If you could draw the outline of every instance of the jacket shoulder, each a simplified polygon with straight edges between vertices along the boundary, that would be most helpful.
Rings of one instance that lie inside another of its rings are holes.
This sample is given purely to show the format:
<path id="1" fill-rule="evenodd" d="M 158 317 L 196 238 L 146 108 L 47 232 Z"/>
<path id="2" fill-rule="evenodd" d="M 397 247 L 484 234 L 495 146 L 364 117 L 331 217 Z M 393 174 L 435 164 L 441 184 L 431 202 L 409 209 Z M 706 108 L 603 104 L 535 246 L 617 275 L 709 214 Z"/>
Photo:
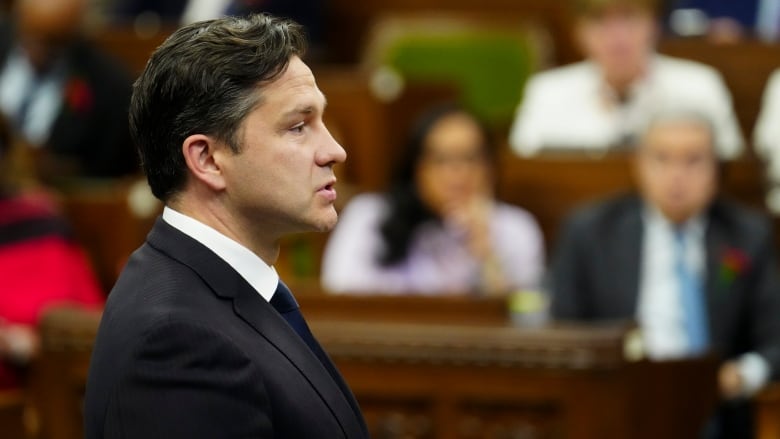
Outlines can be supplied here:
<path id="1" fill-rule="evenodd" d="M 566 228 L 571 230 L 595 232 L 602 231 L 608 231 L 629 215 L 637 215 L 641 207 L 641 200 L 634 194 L 624 194 L 621 195 L 597 201 L 586 204 L 575 209 L 566 221 Z"/>

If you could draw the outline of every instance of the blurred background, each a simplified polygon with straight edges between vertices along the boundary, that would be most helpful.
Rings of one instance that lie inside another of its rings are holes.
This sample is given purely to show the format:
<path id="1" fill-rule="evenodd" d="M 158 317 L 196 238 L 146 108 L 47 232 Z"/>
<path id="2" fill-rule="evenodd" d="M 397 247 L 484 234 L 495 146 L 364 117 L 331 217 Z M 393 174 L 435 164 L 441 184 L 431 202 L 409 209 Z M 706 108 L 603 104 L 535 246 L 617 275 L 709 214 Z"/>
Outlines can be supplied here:
<path id="1" fill-rule="evenodd" d="M 640 315 L 563 319 L 551 312 L 558 272 L 553 269 L 568 219 L 577 209 L 626 192 L 639 192 L 633 155 L 653 114 L 672 106 L 704 113 L 713 126 L 711 144 L 718 158 L 717 198 L 730 198 L 760 215 L 775 232 L 780 222 L 780 77 L 771 78 L 780 65 L 780 1 L 643 0 L 412 0 L 221 0 L 3 0 L 0 4 L 0 168 L 0 340 L 0 438 L 82 438 L 80 402 L 100 308 L 124 264 L 162 210 L 139 171 L 126 120 L 132 81 L 139 75 L 152 51 L 181 24 L 224 15 L 266 12 L 295 19 L 306 27 L 311 45 L 306 59 L 328 101 L 326 124 L 348 153 L 348 162 L 336 170 L 342 223 L 330 234 L 295 235 L 285 241 L 275 269 L 296 294 L 313 329 L 355 390 L 375 438 L 548 438 L 733 437 L 780 438 L 780 391 L 771 357 L 757 387 L 724 394 L 722 362 L 747 352 L 780 350 L 775 334 L 734 347 L 659 361 L 649 352 Z M 769 288 L 771 297 L 752 300 L 737 320 L 747 328 L 728 337 L 741 340 L 755 327 L 777 327 L 766 314 L 780 302 L 780 283 L 750 284 L 747 291 Z M 731 434 L 715 426 L 724 406 L 744 407 L 747 428 Z M 771 232 L 759 257 L 774 272 L 780 241 Z M 740 277 L 739 261 L 727 275 Z"/>

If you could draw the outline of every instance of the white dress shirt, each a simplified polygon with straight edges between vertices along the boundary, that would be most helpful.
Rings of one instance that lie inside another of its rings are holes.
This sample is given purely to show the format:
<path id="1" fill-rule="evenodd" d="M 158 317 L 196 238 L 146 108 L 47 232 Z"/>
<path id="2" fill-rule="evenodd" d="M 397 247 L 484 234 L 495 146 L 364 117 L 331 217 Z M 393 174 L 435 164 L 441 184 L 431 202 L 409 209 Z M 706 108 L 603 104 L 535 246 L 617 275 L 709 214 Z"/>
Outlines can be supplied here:
<path id="1" fill-rule="evenodd" d="M 238 272 L 265 300 L 270 301 L 277 287 L 279 280 L 277 272 L 249 249 L 219 232 L 211 227 L 204 224 L 169 207 L 164 207 L 162 219 L 175 228 L 199 242 L 211 250 Z"/>
<path id="2" fill-rule="evenodd" d="M 510 144 L 517 154 L 527 156 L 533 155 L 545 149 L 560 149 L 602 153 L 610 148 L 625 145 L 627 139 L 636 139 L 654 112 L 673 109 L 699 112 L 711 119 L 715 130 L 718 153 L 723 158 L 734 158 L 742 152 L 743 140 L 733 111 L 731 97 L 720 75 L 715 69 L 700 63 L 658 55 L 654 55 L 647 75 L 631 87 L 626 103 L 619 103 L 614 93 L 603 79 L 603 74 L 596 63 L 585 61 L 539 73 L 530 78 L 510 133 Z"/>
<path id="3" fill-rule="evenodd" d="M 64 101 L 63 91 L 65 78 L 63 65 L 56 65 L 36 80 L 37 73 L 18 47 L 11 50 L 5 65 L 0 74 L 0 109 L 9 121 L 14 122 L 25 99 L 31 99 L 27 111 L 27 115 L 21 128 L 22 133 L 32 146 L 41 146 L 48 140 L 50 131 L 60 111 Z"/>
<path id="4" fill-rule="evenodd" d="M 675 227 L 654 209 L 646 209 L 644 216 L 644 236 L 642 248 L 638 310 L 638 320 L 642 329 L 647 353 L 650 358 L 658 360 L 680 358 L 687 356 L 689 347 L 687 341 L 683 310 L 681 304 L 681 292 L 675 269 L 676 253 Z M 683 234 L 685 253 L 684 257 L 686 264 L 699 279 L 705 279 L 704 223 L 698 218 L 684 225 Z"/>
<path id="5" fill-rule="evenodd" d="M 675 227 L 655 209 L 647 208 L 643 214 L 644 234 L 642 246 L 637 314 L 637 320 L 642 331 L 645 352 L 651 360 L 668 360 L 689 357 L 689 350 L 681 301 L 681 291 L 675 271 Z M 686 252 L 684 256 L 686 264 L 702 279 L 702 285 L 706 285 L 706 257 L 705 234 L 706 225 L 703 218 L 699 217 L 689 221 L 682 226 Z M 744 384 L 745 395 L 753 394 L 767 383 L 769 376 L 769 366 L 766 360 L 757 353 L 746 353 L 737 360 Z"/>

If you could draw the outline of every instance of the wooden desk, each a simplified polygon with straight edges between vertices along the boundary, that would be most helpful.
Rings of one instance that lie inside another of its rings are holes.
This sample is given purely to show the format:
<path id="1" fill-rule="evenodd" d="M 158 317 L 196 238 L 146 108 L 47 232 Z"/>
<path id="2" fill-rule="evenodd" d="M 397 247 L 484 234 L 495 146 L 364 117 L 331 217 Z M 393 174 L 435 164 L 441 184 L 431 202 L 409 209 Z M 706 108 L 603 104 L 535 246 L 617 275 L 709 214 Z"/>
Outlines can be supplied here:
<path id="1" fill-rule="evenodd" d="M 502 298 L 480 298 L 461 296 L 444 297 L 371 295 L 364 297 L 331 295 L 323 293 L 319 285 L 312 283 L 295 283 L 290 285 L 295 294 L 302 311 L 307 319 L 354 322 L 378 321 L 388 323 L 450 324 L 476 326 L 498 326 L 508 324 L 510 319 L 506 300 Z"/>
<path id="2" fill-rule="evenodd" d="M 668 363 L 627 362 L 623 356 L 624 329 L 619 327 L 559 328 L 524 330 L 505 325 L 480 327 L 454 325 L 408 324 L 369 322 L 314 321 L 312 329 L 338 365 L 362 406 L 373 437 L 414 438 L 498 438 L 502 437 L 623 439 L 628 438 L 690 438 L 696 436 L 715 404 L 715 363 L 710 360 Z"/>
<path id="3" fill-rule="evenodd" d="M 772 383 L 757 396 L 756 401 L 756 416 L 757 432 L 756 439 L 775 439 L 780 438 L 780 382 Z"/>
<path id="4" fill-rule="evenodd" d="M 628 361 L 624 354 L 626 326 L 562 327 L 533 330 L 509 326 L 502 299 L 470 300 L 466 298 L 319 297 L 310 290 L 297 296 L 314 332 L 337 363 L 360 402 L 375 438 L 489 438 L 512 437 L 543 438 L 689 438 L 715 402 L 715 365 L 710 361 L 654 363 Z M 41 324 L 42 352 L 33 369 L 30 391 L 40 418 L 40 439 L 74 439 L 83 437 L 81 403 L 91 350 L 101 314 L 70 309 L 55 309 L 46 314 Z M 780 394 L 776 383 L 757 398 L 759 430 L 758 439 L 777 438 Z"/>
<path id="5" fill-rule="evenodd" d="M 24 422 L 24 414 L 27 401 L 25 393 L 20 390 L 0 390 L 0 436 L 4 439 L 26 439 L 30 437 Z"/>

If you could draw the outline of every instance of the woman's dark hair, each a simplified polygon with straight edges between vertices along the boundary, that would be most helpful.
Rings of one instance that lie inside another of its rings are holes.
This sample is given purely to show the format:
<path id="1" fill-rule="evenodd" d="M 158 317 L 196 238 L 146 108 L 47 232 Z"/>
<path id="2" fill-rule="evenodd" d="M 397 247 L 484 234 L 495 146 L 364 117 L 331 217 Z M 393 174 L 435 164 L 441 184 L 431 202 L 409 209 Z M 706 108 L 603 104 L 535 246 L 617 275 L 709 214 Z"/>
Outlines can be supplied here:
<path id="1" fill-rule="evenodd" d="M 384 244 L 384 252 L 378 256 L 378 263 L 383 266 L 391 266 L 399 263 L 406 258 L 415 232 L 419 225 L 429 220 L 440 221 L 439 216 L 427 207 L 420 197 L 416 183 L 416 171 L 425 153 L 425 144 L 430 131 L 443 119 L 449 116 L 458 114 L 465 115 L 474 120 L 480 129 L 484 140 L 482 146 L 491 166 L 495 158 L 492 137 L 484 124 L 473 115 L 459 105 L 449 103 L 433 107 L 425 112 L 417 119 L 410 132 L 404 148 L 393 172 L 390 185 L 385 195 L 389 208 L 379 227 L 380 235 Z"/>
<path id="2" fill-rule="evenodd" d="M 130 127 L 151 189 L 155 196 L 166 202 L 180 190 L 185 182 L 187 171 L 181 149 L 184 139 L 193 134 L 208 134 L 226 143 L 234 152 L 239 153 L 238 129 L 245 117 L 262 101 L 262 87 L 284 73 L 292 56 L 303 56 L 306 46 L 304 30 L 294 22 L 261 14 L 241 18 L 231 17 L 197 23 L 178 29 L 153 53 L 144 71 L 135 83 L 130 108 Z"/>

